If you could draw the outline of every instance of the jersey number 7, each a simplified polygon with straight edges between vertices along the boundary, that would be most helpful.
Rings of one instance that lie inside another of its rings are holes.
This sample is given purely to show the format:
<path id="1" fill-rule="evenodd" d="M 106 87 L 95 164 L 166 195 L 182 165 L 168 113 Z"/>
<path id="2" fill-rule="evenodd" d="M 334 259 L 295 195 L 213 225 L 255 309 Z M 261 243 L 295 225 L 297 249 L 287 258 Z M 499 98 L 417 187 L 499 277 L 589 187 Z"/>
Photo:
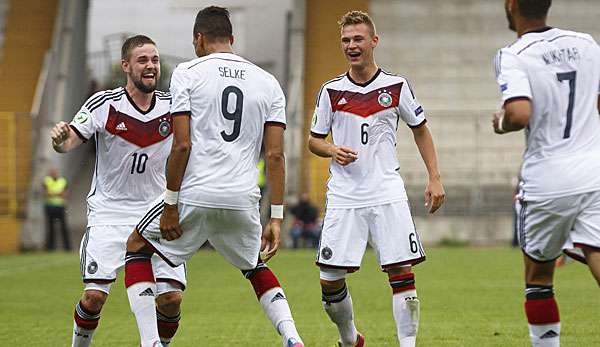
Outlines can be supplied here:
<path id="1" fill-rule="evenodd" d="M 557 77 L 560 82 L 569 80 L 569 89 L 570 87 L 569 95 L 569 99 L 567 111 L 567 119 L 563 135 L 563 139 L 570 138 L 570 132 L 572 124 L 572 119 L 574 103 L 575 99 L 576 83 L 576 71 L 570 71 L 572 72 L 557 73 Z"/>

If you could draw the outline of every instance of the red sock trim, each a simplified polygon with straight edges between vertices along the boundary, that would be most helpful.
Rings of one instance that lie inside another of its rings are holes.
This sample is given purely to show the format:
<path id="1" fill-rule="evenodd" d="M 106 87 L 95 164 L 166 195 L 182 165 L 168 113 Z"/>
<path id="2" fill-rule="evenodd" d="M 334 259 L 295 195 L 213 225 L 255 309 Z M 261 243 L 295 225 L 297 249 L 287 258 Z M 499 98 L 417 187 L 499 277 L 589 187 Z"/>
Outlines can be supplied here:
<path id="1" fill-rule="evenodd" d="M 548 299 L 543 299 L 525 300 L 525 309 L 526 315 L 530 324 L 545 324 L 556 323 L 560 322 L 558 306 L 554 298 L 546 298 Z"/>
<path id="2" fill-rule="evenodd" d="M 138 261 L 126 263 L 125 268 L 125 284 L 126 288 L 136 283 L 143 282 L 155 282 L 152 267 L 151 261 L 149 260 L 147 261 Z"/>
<path id="3" fill-rule="evenodd" d="M 276 277 L 270 269 L 266 268 L 264 269 L 260 269 L 254 273 L 254 275 L 249 279 L 253 287 L 255 292 L 258 299 L 267 291 L 273 288 L 280 287 L 281 286 Z"/>
<path id="4" fill-rule="evenodd" d="M 410 272 L 405 274 L 393 276 L 389 278 L 390 285 L 392 288 L 393 294 L 401 293 L 410 290 L 416 290 L 414 278 L 414 273 Z"/>
<path id="5" fill-rule="evenodd" d="M 157 320 L 158 332 L 160 337 L 162 338 L 166 338 L 170 339 L 173 338 L 177 331 L 179 326 L 179 322 L 166 322 L 161 320 Z"/>
<path id="6" fill-rule="evenodd" d="M 77 326 L 84 329 L 89 330 L 95 330 L 97 327 L 99 323 L 99 319 L 87 320 L 83 318 L 78 315 L 77 310 L 75 310 L 74 315 L 74 320 Z"/>

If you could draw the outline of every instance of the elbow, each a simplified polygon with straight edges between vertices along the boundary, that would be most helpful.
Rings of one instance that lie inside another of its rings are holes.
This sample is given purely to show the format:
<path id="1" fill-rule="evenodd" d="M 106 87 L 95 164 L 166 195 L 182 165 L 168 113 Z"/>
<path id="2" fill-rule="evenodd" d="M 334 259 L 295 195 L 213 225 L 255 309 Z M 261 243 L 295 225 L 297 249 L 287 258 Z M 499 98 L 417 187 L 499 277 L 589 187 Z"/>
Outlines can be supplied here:
<path id="1" fill-rule="evenodd" d="M 178 153 L 187 154 L 191 151 L 191 149 L 192 145 L 190 141 L 184 141 L 182 142 L 178 142 L 174 143 L 173 148 L 174 151 Z"/>
<path id="2" fill-rule="evenodd" d="M 283 151 L 279 150 L 268 150 L 265 155 L 267 162 L 273 164 L 283 164 L 285 161 L 285 156 Z"/>

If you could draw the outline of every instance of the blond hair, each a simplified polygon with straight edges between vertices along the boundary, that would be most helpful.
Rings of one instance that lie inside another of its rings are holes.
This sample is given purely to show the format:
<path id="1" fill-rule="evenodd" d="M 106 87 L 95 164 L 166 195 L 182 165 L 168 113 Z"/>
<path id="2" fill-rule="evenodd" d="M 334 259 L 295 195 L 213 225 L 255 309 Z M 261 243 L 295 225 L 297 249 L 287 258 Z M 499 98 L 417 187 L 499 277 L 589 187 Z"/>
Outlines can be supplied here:
<path id="1" fill-rule="evenodd" d="M 338 23 L 341 29 L 348 25 L 364 24 L 368 26 L 370 30 L 371 36 L 376 36 L 376 31 L 374 23 L 368 13 L 361 11 L 357 10 L 353 10 L 348 12 L 341 17 Z"/>

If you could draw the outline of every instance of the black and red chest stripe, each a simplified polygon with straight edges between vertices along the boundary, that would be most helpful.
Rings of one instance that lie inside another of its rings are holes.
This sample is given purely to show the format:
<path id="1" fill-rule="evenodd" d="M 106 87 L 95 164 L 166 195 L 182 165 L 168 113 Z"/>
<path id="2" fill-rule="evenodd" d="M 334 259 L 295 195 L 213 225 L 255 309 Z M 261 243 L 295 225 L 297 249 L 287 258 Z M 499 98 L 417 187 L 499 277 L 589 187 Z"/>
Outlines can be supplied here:
<path id="1" fill-rule="evenodd" d="M 149 121 L 145 122 L 128 115 L 117 110 L 111 105 L 109 109 L 109 112 L 105 128 L 109 133 L 124 139 L 124 140 L 140 147 L 147 147 L 166 139 L 172 132 L 172 118 L 169 112 L 155 118 Z"/>
<path id="2" fill-rule="evenodd" d="M 350 113 L 361 117 L 366 118 L 376 113 L 389 108 L 397 107 L 399 103 L 400 94 L 403 82 L 383 87 L 376 89 L 365 94 L 360 92 L 342 91 L 331 89 L 327 89 L 332 107 L 332 112 L 340 111 Z"/>

